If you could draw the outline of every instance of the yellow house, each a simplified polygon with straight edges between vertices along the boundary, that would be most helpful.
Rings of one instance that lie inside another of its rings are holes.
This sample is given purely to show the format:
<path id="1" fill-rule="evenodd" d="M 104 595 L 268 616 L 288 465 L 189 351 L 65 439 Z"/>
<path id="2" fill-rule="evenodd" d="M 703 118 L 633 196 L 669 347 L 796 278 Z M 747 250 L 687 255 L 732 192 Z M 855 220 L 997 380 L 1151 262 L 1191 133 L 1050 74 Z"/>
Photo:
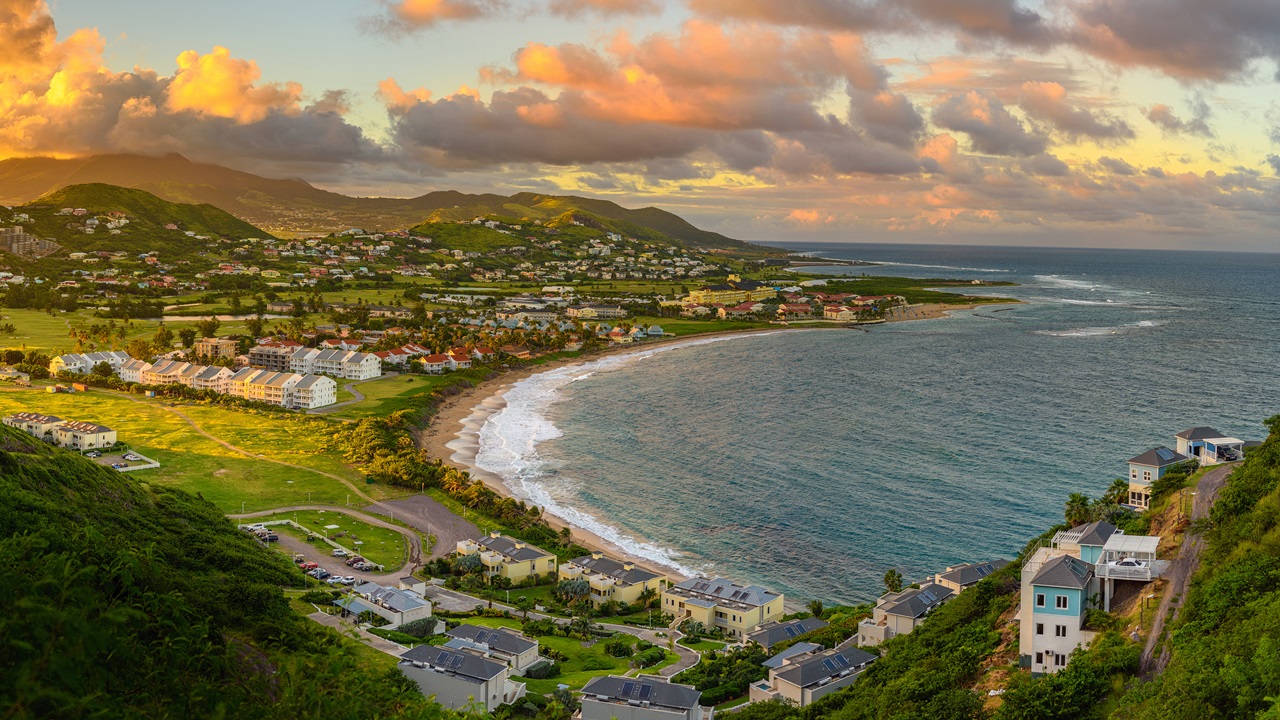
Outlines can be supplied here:
<path id="1" fill-rule="evenodd" d="M 91 422 L 79 421 L 66 421 L 54 427 L 53 431 L 56 444 L 62 447 L 78 450 L 84 450 L 110 447 L 116 444 L 117 434 L 115 430 Z"/>
<path id="2" fill-rule="evenodd" d="M 46 435 L 53 436 L 54 428 L 63 422 L 61 418 L 26 411 L 7 416 L 3 420 L 4 424 L 20 429 L 35 437 L 43 439 Z"/>
<path id="3" fill-rule="evenodd" d="M 475 540 L 462 540 L 457 543 L 456 552 L 462 556 L 478 554 L 487 574 L 491 576 L 498 575 L 517 583 L 535 573 L 543 575 L 556 573 L 557 563 L 555 556 L 539 548 L 493 531 L 488 536 Z"/>
<path id="4" fill-rule="evenodd" d="M 699 622 L 708 629 L 718 628 L 734 638 L 741 638 L 761 625 L 784 616 L 784 596 L 754 585 L 742 586 L 723 578 L 692 578 L 668 588 L 662 595 L 662 610 L 680 622 L 689 619 Z"/>
<path id="5" fill-rule="evenodd" d="M 621 562 L 605 556 L 598 551 L 560 565 L 559 576 L 561 580 L 585 579 L 591 587 L 589 598 L 593 606 L 599 606 L 611 601 L 629 604 L 635 603 L 646 590 L 660 591 L 666 578 L 638 567 L 632 562 Z"/>

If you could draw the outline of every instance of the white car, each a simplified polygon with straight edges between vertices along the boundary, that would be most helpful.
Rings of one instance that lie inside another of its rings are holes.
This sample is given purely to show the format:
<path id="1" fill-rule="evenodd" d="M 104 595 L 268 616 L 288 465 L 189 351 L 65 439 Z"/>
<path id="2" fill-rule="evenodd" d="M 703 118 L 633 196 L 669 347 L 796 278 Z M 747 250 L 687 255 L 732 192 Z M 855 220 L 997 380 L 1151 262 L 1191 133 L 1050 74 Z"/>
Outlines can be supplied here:
<path id="1" fill-rule="evenodd" d="M 135 454 L 130 453 L 123 456 L 125 460 L 132 461 L 139 461 L 143 458 Z"/>
<path id="2" fill-rule="evenodd" d="M 342 584 L 347 585 L 352 585 L 356 582 L 356 578 L 353 576 L 347 576 L 342 579 Z"/>
<path id="3" fill-rule="evenodd" d="M 1148 566 L 1147 561 L 1129 558 L 1126 558 L 1108 563 L 1111 567 L 1124 568 L 1144 568 Z"/>

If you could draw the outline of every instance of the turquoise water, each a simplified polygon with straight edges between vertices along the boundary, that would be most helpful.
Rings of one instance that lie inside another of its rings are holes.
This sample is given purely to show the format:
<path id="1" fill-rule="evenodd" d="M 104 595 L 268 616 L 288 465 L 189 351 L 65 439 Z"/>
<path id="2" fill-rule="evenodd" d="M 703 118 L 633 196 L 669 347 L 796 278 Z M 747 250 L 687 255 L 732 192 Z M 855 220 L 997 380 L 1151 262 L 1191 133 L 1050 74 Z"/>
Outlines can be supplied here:
<path id="1" fill-rule="evenodd" d="M 684 570 L 715 573 L 771 586 L 798 600 L 853 601 L 876 597 L 884 571 L 893 566 L 914 580 L 958 562 L 1013 556 L 1026 540 L 1056 522 L 1069 492 L 1099 493 L 1126 470 L 1124 461 L 1192 425 L 1211 425 L 1238 438 L 1261 439 L 1260 421 L 1280 411 L 1275 371 L 1280 351 L 1280 255 L 848 245 L 807 247 L 825 256 L 896 263 L 877 268 L 831 268 L 831 272 L 1013 280 L 1019 287 L 990 289 L 1026 302 L 961 313 L 952 318 L 882 326 L 869 331 L 829 330 L 748 336 L 603 361 L 535 377 L 508 393 L 508 406 L 482 429 L 480 464 L 504 476 L 513 490 L 635 552 Z"/>

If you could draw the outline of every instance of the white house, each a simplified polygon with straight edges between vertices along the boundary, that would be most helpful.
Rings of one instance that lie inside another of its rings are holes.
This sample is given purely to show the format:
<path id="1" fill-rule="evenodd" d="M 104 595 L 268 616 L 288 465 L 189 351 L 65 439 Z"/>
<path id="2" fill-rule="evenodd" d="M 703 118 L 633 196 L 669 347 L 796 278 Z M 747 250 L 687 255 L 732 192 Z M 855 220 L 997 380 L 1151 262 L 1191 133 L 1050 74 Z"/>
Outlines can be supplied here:
<path id="1" fill-rule="evenodd" d="M 371 582 L 366 582 L 354 587 L 354 592 L 363 598 L 363 602 L 356 598 L 347 598 L 336 603 L 355 614 L 368 610 L 390 621 L 392 628 L 401 624 L 431 617 L 432 609 L 430 601 L 413 591 L 398 587 L 384 586 Z"/>
<path id="2" fill-rule="evenodd" d="M 472 362 L 471 357 L 463 353 L 452 353 L 447 356 L 446 366 L 451 370 L 470 369 Z"/>
<path id="3" fill-rule="evenodd" d="M 853 684 L 875 660 L 877 656 L 855 647 L 852 639 L 834 649 L 810 654 L 799 654 L 786 658 L 780 666 L 769 670 L 768 678 L 750 685 L 749 696 L 752 701 L 762 701 L 782 699 L 803 708 L 830 693 Z"/>
<path id="4" fill-rule="evenodd" d="M 899 635 L 909 633 L 922 623 L 932 611 L 945 602 L 953 598 L 955 594 L 950 588 L 932 583 L 926 583 L 917 588 L 910 588 L 897 592 L 886 593 L 878 601 L 871 617 L 859 622 L 857 640 L 859 645 L 866 646 L 877 645 Z"/>
<path id="5" fill-rule="evenodd" d="M 99 362 L 106 362 L 111 368 L 113 372 L 118 370 L 120 366 L 132 359 L 128 354 L 122 351 L 107 351 L 84 354 L 74 353 L 54 357 L 50 360 L 49 371 L 55 377 L 58 372 L 65 371 L 83 374 L 88 374 Z"/>
<path id="6" fill-rule="evenodd" d="M 673 683 L 659 676 L 645 675 L 634 678 L 613 675 L 593 678 L 583 687 L 581 703 L 581 720 L 703 720 L 710 715 L 700 704 L 701 692 L 691 686 Z"/>
<path id="7" fill-rule="evenodd" d="M 305 409 L 312 409 L 334 404 L 336 400 L 337 383 L 331 378 L 312 374 L 305 376 L 294 385 L 291 399 L 290 399 L 287 406 Z"/>
<path id="8" fill-rule="evenodd" d="M 523 676 L 528 667 L 539 661 L 539 647 L 537 642 L 511 631 L 467 624 L 463 624 L 445 633 L 451 639 L 444 646 L 455 649 L 470 649 L 506 663 L 513 674 Z"/>
<path id="9" fill-rule="evenodd" d="M 427 373 L 434 374 L 442 373 L 448 365 L 449 356 L 442 354 L 429 354 L 421 357 L 419 360 L 423 367 L 423 371 Z"/>
<path id="10" fill-rule="evenodd" d="M 151 368 L 151 364 L 143 360 L 131 359 L 121 365 L 117 372 L 122 381 L 138 383 L 142 382 L 142 373 Z"/>
<path id="11" fill-rule="evenodd" d="M 422 693 L 441 705 L 452 710 L 465 710 L 471 708 L 491 712 L 504 704 L 514 703 L 525 695 L 525 685 L 510 680 L 508 665 L 468 651 L 437 647 L 423 644 L 402 653 L 398 666 L 402 673 L 417 684 Z"/>

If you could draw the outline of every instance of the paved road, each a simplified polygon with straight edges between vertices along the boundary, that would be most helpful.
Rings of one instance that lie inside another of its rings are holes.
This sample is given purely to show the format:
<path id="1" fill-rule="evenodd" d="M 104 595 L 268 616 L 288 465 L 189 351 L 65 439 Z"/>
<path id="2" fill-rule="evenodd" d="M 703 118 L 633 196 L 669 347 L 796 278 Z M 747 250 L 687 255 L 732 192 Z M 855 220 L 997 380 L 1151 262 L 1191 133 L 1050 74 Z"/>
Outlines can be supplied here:
<path id="1" fill-rule="evenodd" d="M 322 612 L 316 612 L 307 616 L 309 619 L 332 628 L 345 635 L 354 635 L 356 639 L 373 648 L 397 658 L 408 649 L 381 637 L 371 634 L 360 629 L 348 621 Z"/>
<path id="2" fill-rule="evenodd" d="M 437 501 L 425 495 L 417 495 L 412 497 L 396 500 L 384 501 L 364 508 L 364 512 L 393 517 L 414 527 L 423 533 L 436 536 L 436 542 L 429 557 L 434 558 L 442 557 L 456 551 L 457 541 L 480 538 L 480 532 L 476 526 L 456 515 Z"/>
<path id="3" fill-rule="evenodd" d="M 227 515 L 228 519 L 243 520 L 264 517 L 279 513 L 286 513 L 298 511 L 321 510 L 341 512 L 368 524 L 396 531 L 404 537 L 408 548 L 408 558 L 405 564 L 399 568 L 388 568 L 387 574 L 369 575 L 370 579 L 385 581 L 388 574 L 403 575 L 411 574 L 422 565 L 422 549 L 421 538 L 418 533 L 394 524 L 376 516 L 348 508 L 325 505 L 298 505 L 251 513 Z M 298 543 L 311 552 L 296 549 L 295 552 L 302 552 L 334 574 L 362 576 L 361 574 L 345 566 L 343 562 L 324 554 L 319 550 L 305 543 Z M 280 534 L 282 544 L 287 536 Z M 334 567 L 330 567 L 327 563 L 332 563 Z M 335 568 L 342 568 L 341 573 Z"/>
<path id="4" fill-rule="evenodd" d="M 1145 678 L 1157 675 L 1165 669 L 1171 657 L 1171 649 L 1166 637 L 1160 656 L 1154 655 L 1157 643 L 1165 631 L 1167 624 L 1174 620 L 1184 600 L 1190 580 L 1199 566 L 1200 555 L 1204 542 L 1201 534 L 1188 531 L 1185 535 L 1178 557 L 1171 563 L 1164 577 L 1168 582 L 1140 660 L 1140 674 Z M 1219 466 L 1205 474 L 1199 483 L 1193 504 L 1192 522 L 1205 518 L 1236 464 Z"/>
<path id="5" fill-rule="evenodd" d="M 376 378 L 348 383 L 343 387 L 354 396 L 352 400 L 345 401 L 318 408 L 308 410 L 307 414 L 323 414 L 331 412 L 349 405 L 363 401 L 365 397 L 360 391 L 356 389 L 356 386 L 364 383 L 397 376 L 400 373 L 392 372 L 388 372 Z"/>

